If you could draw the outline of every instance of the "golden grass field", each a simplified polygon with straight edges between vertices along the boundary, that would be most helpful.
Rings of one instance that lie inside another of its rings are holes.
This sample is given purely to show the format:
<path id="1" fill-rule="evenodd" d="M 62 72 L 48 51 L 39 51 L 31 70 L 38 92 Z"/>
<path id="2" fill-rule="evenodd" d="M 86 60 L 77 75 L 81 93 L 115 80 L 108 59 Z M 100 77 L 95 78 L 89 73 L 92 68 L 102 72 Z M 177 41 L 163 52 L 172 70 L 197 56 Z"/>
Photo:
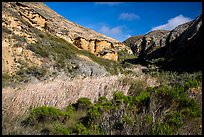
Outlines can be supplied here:
<path id="1" fill-rule="evenodd" d="M 101 96 L 106 96 L 109 100 L 115 91 L 121 91 L 126 95 L 131 85 L 126 81 L 131 81 L 135 80 L 142 81 L 146 85 L 150 86 L 155 86 L 157 82 L 156 79 L 146 75 L 132 76 L 126 76 L 121 74 L 121 75 L 106 76 L 94 77 L 88 77 L 84 78 L 80 77 L 72 79 L 65 77 L 58 77 L 53 80 L 37 82 L 38 83 L 30 83 L 13 88 L 9 87 L 4 88 L 2 92 L 2 107 L 3 123 L 2 121 L 3 128 L 3 132 L 15 131 L 15 127 L 20 133 L 19 127 L 20 129 L 19 124 L 32 108 L 46 105 L 47 106 L 54 106 L 61 109 L 65 108 L 68 104 L 77 101 L 78 98 L 83 97 L 88 97 L 92 102 L 97 99 Z"/>

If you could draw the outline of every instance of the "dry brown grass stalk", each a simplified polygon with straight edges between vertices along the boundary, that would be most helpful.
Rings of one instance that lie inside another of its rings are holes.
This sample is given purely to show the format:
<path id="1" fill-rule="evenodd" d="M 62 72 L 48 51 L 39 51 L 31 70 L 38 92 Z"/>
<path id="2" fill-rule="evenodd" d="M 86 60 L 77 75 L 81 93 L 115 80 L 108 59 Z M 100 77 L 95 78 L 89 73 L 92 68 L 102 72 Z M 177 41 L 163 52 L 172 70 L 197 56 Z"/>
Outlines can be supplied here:
<path id="1" fill-rule="evenodd" d="M 115 76 L 93 77 L 87 77 L 85 78 L 79 77 L 71 80 L 71 79 L 64 77 L 57 78 L 51 81 L 46 81 L 35 83 L 31 83 L 14 89 L 9 87 L 3 89 L 2 94 L 2 104 L 3 124 L 3 128 L 7 128 L 4 126 L 15 119 L 17 117 L 22 117 L 26 115 L 29 110 L 35 107 L 44 106 L 42 105 L 50 106 L 54 106 L 61 109 L 65 107 L 70 103 L 76 102 L 78 98 L 83 97 L 88 97 L 92 101 L 97 100 L 99 96 L 106 96 L 109 100 L 112 96 L 113 92 L 117 91 L 121 91 L 126 95 L 131 85 L 127 84 L 122 84 L 118 80 L 127 76 L 121 75 L 113 75 Z M 127 77 L 131 77 L 133 79 L 146 81 L 148 85 L 153 86 L 156 84 L 156 80 L 150 77 L 145 75 L 141 75 L 137 77 L 131 76 L 130 75 Z"/>

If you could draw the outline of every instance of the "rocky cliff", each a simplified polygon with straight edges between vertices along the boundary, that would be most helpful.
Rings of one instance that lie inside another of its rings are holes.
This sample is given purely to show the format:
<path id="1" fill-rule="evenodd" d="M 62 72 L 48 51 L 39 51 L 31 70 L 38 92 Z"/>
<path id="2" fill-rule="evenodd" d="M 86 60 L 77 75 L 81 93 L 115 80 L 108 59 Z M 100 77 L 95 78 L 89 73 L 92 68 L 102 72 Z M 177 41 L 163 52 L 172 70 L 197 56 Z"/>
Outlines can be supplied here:
<path id="1" fill-rule="evenodd" d="M 199 16 L 194 20 L 178 26 L 172 30 L 171 31 L 163 30 L 156 30 L 148 33 L 143 36 L 144 37 L 135 38 L 135 42 L 127 44 L 126 40 L 123 43 L 130 47 L 137 56 L 142 59 L 146 60 L 161 59 L 165 60 L 162 67 L 166 69 L 166 68 L 170 69 L 179 68 L 179 70 L 187 70 L 185 69 L 191 70 L 195 68 L 197 69 L 201 69 L 201 62 L 202 57 L 201 50 L 202 49 L 201 45 L 202 39 L 201 41 L 202 20 L 202 16 Z"/>
<path id="2" fill-rule="evenodd" d="M 56 57 L 60 49 L 61 43 L 59 42 L 64 42 L 64 49 L 69 48 L 73 48 L 68 45 L 74 45 L 79 51 L 84 50 L 92 53 L 96 56 L 106 59 L 116 61 L 118 60 L 118 51 L 125 48 L 125 45 L 118 41 L 89 29 L 87 29 L 64 18 L 52 10 L 42 3 L 38 2 L 2 2 L 2 34 L 3 66 L 3 73 L 14 73 L 26 63 L 27 67 L 36 66 L 40 67 L 44 66 L 48 68 L 52 69 L 50 64 L 48 62 L 59 60 L 64 54 L 60 57 Z M 68 61 L 67 67 L 72 66 L 74 60 L 67 61 L 69 59 L 70 53 L 66 53 L 67 55 L 66 60 L 61 60 L 60 64 L 66 64 Z M 74 62 L 75 66 L 80 66 L 79 63 Z M 81 60 L 78 55 L 75 60 Z M 58 49 L 54 49 L 58 45 Z M 76 49 L 75 52 L 79 52 Z M 89 67 L 90 65 L 90 59 L 89 61 Z M 50 65 L 49 67 L 46 65 Z"/>

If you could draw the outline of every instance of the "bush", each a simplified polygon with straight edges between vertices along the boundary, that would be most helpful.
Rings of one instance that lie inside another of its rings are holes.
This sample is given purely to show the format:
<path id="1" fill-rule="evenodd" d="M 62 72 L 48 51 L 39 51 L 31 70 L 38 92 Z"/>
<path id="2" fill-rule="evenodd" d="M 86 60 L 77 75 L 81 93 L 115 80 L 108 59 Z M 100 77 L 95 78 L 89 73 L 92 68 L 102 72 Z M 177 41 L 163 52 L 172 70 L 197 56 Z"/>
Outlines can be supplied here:
<path id="1" fill-rule="evenodd" d="M 170 101 L 171 100 L 178 100 L 178 99 L 183 97 L 185 96 L 184 93 L 184 88 L 180 86 L 176 85 L 172 87 L 164 85 L 160 85 L 160 86 L 153 88 L 154 91 L 160 98 L 165 99 Z"/>
<path id="2" fill-rule="evenodd" d="M 200 107 L 196 101 L 195 100 L 191 98 L 185 97 L 186 98 L 182 98 L 178 100 L 179 105 L 178 108 L 180 108 L 182 113 L 186 116 L 190 118 L 193 118 L 200 117 L 202 113 L 202 111 Z"/>
<path id="3" fill-rule="evenodd" d="M 75 129 L 76 130 L 74 130 L 76 134 L 81 135 L 85 135 L 89 134 L 89 133 L 86 127 L 81 123 L 77 124 L 76 123 Z"/>
<path id="4" fill-rule="evenodd" d="M 87 105 L 85 106 L 90 106 L 91 102 L 89 99 L 90 98 L 82 97 L 84 98 L 79 98 L 77 102 L 78 104 Z"/>
<path id="5" fill-rule="evenodd" d="M 100 104 L 96 104 L 96 105 L 91 106 L 88 111 L 87 116 L 90 121 L 93 121 L 100 117 L 101 115 L 102 106 Z"/>
<path id="6" fill-rule="evenodd" d="M 107 101 L 109 100 L 104 96 L 100 96 L 102 97 L 99 97 L 98 101 L 94 104 L 98 106 L 99 106 L 101 111 L 106 111 L 110 110 L 114 107 L 111 101 Z"/>
<path id="7" fill-rule="evenodd" d="M 102 96 L 98 98 L 98 103 L 102 104 L 108 101 L 108 99 L 104 96 Z"/>
<path id="8" fill-rule="evenodd" d="M 121 62 L 122 62 L 128 59 L 134 59 L 137 57 L 135 55 L 131 54 L 130 54 L 125 50 L 122 50 L 118 51 L 118 61 Z"/>
<path id="9" fill-rule="evenodd" d="M 75 107 L 72 105 L 68 105 L 66 108 L 66 113 L 70 115 L 71 114 L 75 111 L 76 111 Z"/>
<path id="10" fill-rule="evenodd" d="M 166 116 L 168 120 L 167 119 L 167 123 L 171 126 L 178 128 L 182 126 L 183 126 L 184 123 L 183 122 L 184 119 L 182 114 L 178 112 L 172 112 L 174 113 L 167 115 L 169 116 Z"/>
<path id="11" fill-rule="evenodd" d="M 68 105 L 65 112 L 60 113 L 56 115 L 57 112 L 50 113 L 50 112 L 46 110 L 38 112 L 32 120 L 35 121 L 32 123 L 39 123 L 40 119 L 48 124 L 51 121 L 58 121 L 66 125 L 59 128 L 57 133 L 64 134 L 127 134 L 139 134 L 162 135 L 170 135 L 180 133 L 181 127 L 186 128 L 190 122 L 196 118 L 201 118 L 202 110 L 198 103 L 192 98 L 188 97 L 186 90 L 184 85 L 177 83 L 176 82 L 173 86 L 172 83 L 166 85 L 162 84 L 162 85 L 144 90 L 138 93 L 133 96 L 127 96 L 123 94 L 123 92 L 118 91 L 113 94 L 113 98 L 109 101 L 105 96 L 100 97 L 95 103 L 91 103 L 89 99 L 85 97 L 79 98 L 75 104 Z M 185 132 L 191 132 L 187 128 Z M 44 114 L 50 114 L 48 116 Z"/>
<path id="12" fill-rule="evenodd" d="M 126 96 L 122 93 L 124 92 L 118 91 L 116 91 L 113 95 L 113 99 L 116 100 L 124 100 L 122 99 Z"/>
<path id="13" fill-rule="evenodd" d="M 130 84 L 131 85 L 128 92 L 129 95 L 134 96 L 138 95 L 141 91 L 145 90 L 146 84 L 146 82 L 145 81 L 137 80 L 133 80 L 135 81 L 131 81 Z"/>
<path id="14" fill-rule="evenodd" d="M 187 81 L 184 86 L 186 90 L 190 88 L 194 88 L 199 86 L 200 85 L 198 81 L 199 80 L 193 79 L 188 81 Z"/>
<path id="15" fill-rule="evenodd" d="M 49 52 L 43 48 L 45 48 L 45 47 L 41 45 L 37 44 L 31 44 L 27 46 L 27 49 L 30 50 L 35 53 L 41 56 L 42 57 L 48 57 L 49 56 Z"/>
<path id="16" fill-rule="evenodd" d="M 34 124 L 39 123 L 43 122 L 41 123 L 52 121 L 59 120 L 63 121 L 62 120 L 68 116 L 66 113 L 54 107 L 51 107 L 44 106 L 40 107 L 33 109 L 28 118 L 29 125 L 30 124 Z"/>
<path id="17" fill-rule="evenodd" d="M 134 121 L 132 117 L 126 115 L 126 116 L 123 117 L 124 124 L 125 123 L 132 125 L 133 125 L 133 121 Z"/>
<path id="18" fill-rule="evenodd" d="M 141 93 L 135 97 L 136 101 L 140 104 L 144 104 L 146 106 L 149 104 L 150 100 L 150 93 L 147 91 L 141 91 L 143 92 L 139 92 Z"/>
<path id="19" fill-rule="evenodd" d="M 55 134 L 59 135 L 60 134 L 65 135 L 69 135 L 73 134 L 72 130 L 68 128 L 64 128 L 62 124 L 58 124 L 53 128 L 55 129 L 52 129 L 53 134 Z"/>
<path id="20" fill-rule="evenodd" d="M 33 76 L 37 78 L 38 79 L 40 79 L 46 75 L 46 69 L 44 68 L 39 68 L 35 66 L 31 66 L 33 67 L 29 67 L 27 68 L 25 67 L 17 71 L 16 74 L 15 78 L 16 78 L 18 82 L 27 81 L 30 76 Z"/>
<path id="21" fill-rule="evenodd" d="M 151 129 L 150 128 L 150 133 L 148 134 L 153 135 L 172 135 L 173 133 L 173 129 L 166 123 L 160 123 L 162 124 L 156 123 L 158 124 L 153 125 Z"/>
<path id="22" fill-rule="evenodd" d="M 88 98 L 84 97 L 82 98 L 80 98 L 78 99 L 76 104 L 74 104 L 74 105 L 77 110 L 80 109 L 88 109 L 92 103 L 91 102 Z"/>
<path id="23" fill-rule="evenodd" d="M 116 106 L 120 106 L 122 103 L 126 103 L 127 104 L 131 102 L 128 97 L 129 96 L 125 96 L 123 93 L 123 92 L 118 91 L 120 92 L 115 92 L 113 95 L 113 102 L 114 102 Z"/>
<path id="24" fill-rule="evenodd" d="M 152 116 L 150 115 L 145 115 L 144 118 L 145 122 L 150 123 L 152 122 Z"/>
<path id="25" fill-rule="evenodd" d="M 8 86 L 12 81 L 12 77 L 8 74 L 7 73 L 3 73 L 2 76 L 2 87 Z"/>

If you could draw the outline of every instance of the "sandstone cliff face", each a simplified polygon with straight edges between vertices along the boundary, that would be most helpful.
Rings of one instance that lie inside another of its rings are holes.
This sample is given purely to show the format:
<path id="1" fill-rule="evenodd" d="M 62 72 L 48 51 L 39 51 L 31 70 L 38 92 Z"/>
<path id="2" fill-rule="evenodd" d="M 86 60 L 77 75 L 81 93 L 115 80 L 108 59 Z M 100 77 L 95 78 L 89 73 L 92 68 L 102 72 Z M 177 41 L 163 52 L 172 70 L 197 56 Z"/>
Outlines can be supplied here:
<path id="1" fill-rule="evenodd" d="M 34 64 L 38 66 L 42 64 L 42 60 L 39 58 L 37 58 L 33 55 L 31 51 L 26 49 L 25 46 L 28 44 L 35 43 L 37 42 L 37 38 L 35 34 L 30 31 L 29 26 L 27 26 L 26 22 L 22 22 L 22 18 L 19 18 L 19 16 L 18 12 L 15 8 L 16 5 L 11 4 L 7 3 L 3 3 L 2 6 L 2 66 L 3 72 L 7 73 L 11 73 L 15 71 L 19 66 L 21 64 L 17 63 L 21 60 L 25 61 L 30 65 Z"/>
<path id="2" fill-rule="evenodd" d="M 75 44 L 79 47 L 83 49 L 88 50 L 93 49 L 90 51 L 96 55 L 105 48 L 111 49 L 115 52 L 109 52 L 110 56 L 110 59 L 108 54 L 104 57 L 111 60 L 117 60 L 117 51 L 115 51 L 115 47 L 125 48 L 124 47 L 124 45 L 118 41 L 89 29 L 87 29 L 79 25 L 74 23 L 67 20 L 50 9 L 45 5 L 41 3 L 34 3 L 30 2 L 32 3 L 21 3 L 17 4 L 17 7 L 20 13 L 24 18 L 27 21 L 32 25 L 39 29 L 43 31 L 47 31 L 59 37 L 63 38 L 69 42 Z M 112 44 L 112 47 L 108 46 Z"/>
<path id="3" fill-rule="evenodd" d="M 125 45 L 116 40 L 101 34 L 89 29 L 87 29 L 64 18 L 52 10 L 42 3 L 38 2 L 2 2 L 2 47 L 3 53 L 2 58 L 3 72 L 8 73 L 13 73 L 20 68 L 22 61 L 27 63 L 28 66 L 41 66 L 45 63 L 45 58 L 35 55 L 27 46 L 31 44 L 39 45 L 43 45 L 42 42 L 43 41 L 45 45 L 52 45 L 50 42 L 46 42 L 45 38 L 48 34 L 56 37 L 61 38 L 74 45 L 80 50 L 86 50 L 90 52 L 99 57 L 111 60 L 118 61 L 118 56 L 117 51 L 125 48 Z"/>

